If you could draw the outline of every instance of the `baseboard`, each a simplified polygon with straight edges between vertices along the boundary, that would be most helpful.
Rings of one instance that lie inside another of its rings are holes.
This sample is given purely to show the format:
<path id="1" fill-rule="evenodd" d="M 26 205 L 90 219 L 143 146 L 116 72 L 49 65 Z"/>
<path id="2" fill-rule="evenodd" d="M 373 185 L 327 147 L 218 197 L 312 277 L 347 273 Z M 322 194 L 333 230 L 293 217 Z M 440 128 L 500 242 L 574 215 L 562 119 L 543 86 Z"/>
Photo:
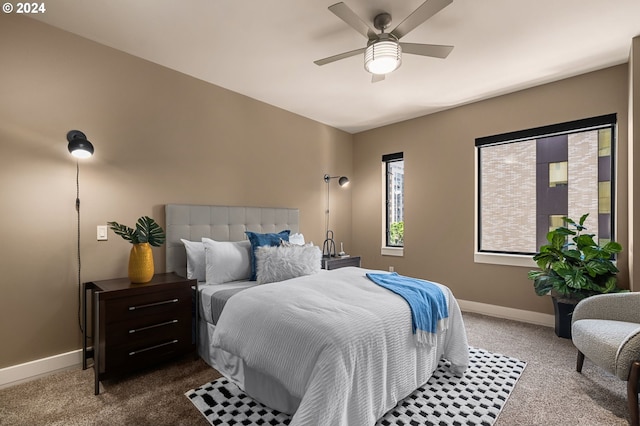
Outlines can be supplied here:
<path id="1" fill-rule="evenodd" d="M 0 389 L 31 380 L 63 370 L 69 369 L 78 366 L 82 363 L 82 349 L 77 350 L 21 364 L 0 369 Z M 463 311 L 534 324 L 551 327 L 556 323 L 553 315 L 545 314 L 470 301 L 458 300 L 461 310 Z"/>
<path id="2" fill-rule="evenodd" d="M 487 304 L 471 301 L 462 300 L 458 299 L 459 305 L 462 311 L 481 314 L 501 318 L 523 322 L 550 327 L 554 327 L 555 323 L 555 319 L 554 315 L 522 310 L 500 306 Z"/>
<path id="3" fill-rule="evenodd" d="M 72 351 L 33 361 L 0 369 L 0 389 L 39 378 L 56 372 L 69 369 L 78 366 L 82 364 L 82 349 Z"/>

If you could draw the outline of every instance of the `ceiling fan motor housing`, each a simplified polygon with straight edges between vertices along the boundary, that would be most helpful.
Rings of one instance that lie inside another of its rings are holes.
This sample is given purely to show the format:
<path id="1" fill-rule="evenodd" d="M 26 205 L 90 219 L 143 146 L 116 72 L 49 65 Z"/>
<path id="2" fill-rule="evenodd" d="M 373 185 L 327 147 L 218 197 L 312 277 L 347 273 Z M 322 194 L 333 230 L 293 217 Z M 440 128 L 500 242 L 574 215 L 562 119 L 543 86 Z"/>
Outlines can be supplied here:
<path id="1" fill-rule="evenodd" d="M 375 28 L 382 32 L 384 32 L 386 28 L 388 28 L 392 20 L 391 14 L 387 13 L 380 13 L 374 17 L 373 23 Z"/>

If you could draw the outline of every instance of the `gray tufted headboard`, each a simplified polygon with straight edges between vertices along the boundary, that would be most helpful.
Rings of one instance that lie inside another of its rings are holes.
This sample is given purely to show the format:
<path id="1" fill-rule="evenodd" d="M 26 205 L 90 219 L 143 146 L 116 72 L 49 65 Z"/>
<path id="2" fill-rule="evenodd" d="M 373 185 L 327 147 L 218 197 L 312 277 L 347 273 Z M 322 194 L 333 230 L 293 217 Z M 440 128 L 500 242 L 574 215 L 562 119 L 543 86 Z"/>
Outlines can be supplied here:
<path id="1" fill-rule="evenodd" d="M 247 239 L 245 231 L 265 233 L 279 232 L 285 229 L 290 229 L 292 233 L 299 232 L 299 209 L 285 208 L 246 207 L 173 204 L 167 204 L 165 208 L 166 220 L 166 272 L 175 272 L 179 275 L 186 276 L 186 254 L 184 246 L 180 239 L 199 241 L 203 236 L 219 241 L 239 241 Z"/>

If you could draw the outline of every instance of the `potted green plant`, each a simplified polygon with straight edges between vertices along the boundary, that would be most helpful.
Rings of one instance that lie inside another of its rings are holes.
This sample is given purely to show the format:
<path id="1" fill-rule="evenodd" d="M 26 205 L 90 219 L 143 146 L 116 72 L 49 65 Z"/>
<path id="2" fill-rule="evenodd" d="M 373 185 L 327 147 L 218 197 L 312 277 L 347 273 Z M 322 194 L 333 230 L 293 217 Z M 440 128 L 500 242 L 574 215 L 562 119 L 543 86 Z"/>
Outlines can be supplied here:
<path id="1" fill-rule="evenodd" d="M 617 276 L 618 270 L 614 262 L 614 255 L 622 251 L 622 247 L 618 242 L 608 241 L 602 246 L 594 240 L 595 235 L 586 233 L 585 221 L 589 214 L 585 214 L 577 222 L 567 217 L 563 217 L 565 225 L 549 232 L 547 236 L 548 244 L 542 245 L 539 251 L 533 258 L 540 269 L 528 272 L 528 278 L 534 281 L 534 288 L 537 295 L 552 295 L 556 320 L 555 333 L 560 337 L 571 338 L 571 315 L 576 304 L 583 298 L 598 294 L 624 291 L 617 286 Z"/>
<path id="2" fill-rule="evenodd" d="M 165 242 L 166 238 L 164 231 L 161 226 L 156 223 L 155 220 L 147 216 L 144 216 L 139 218 L 134 229 L 116 222 L 107 222 L 108 226 L 118 235 L 133 245 L 130 254 L 128 272 L 131 282 L 136 283 L 144 283 L 148 282 L 152 279 L 154 272 L 153 256 L 151 246 L 159 247 Z"/>

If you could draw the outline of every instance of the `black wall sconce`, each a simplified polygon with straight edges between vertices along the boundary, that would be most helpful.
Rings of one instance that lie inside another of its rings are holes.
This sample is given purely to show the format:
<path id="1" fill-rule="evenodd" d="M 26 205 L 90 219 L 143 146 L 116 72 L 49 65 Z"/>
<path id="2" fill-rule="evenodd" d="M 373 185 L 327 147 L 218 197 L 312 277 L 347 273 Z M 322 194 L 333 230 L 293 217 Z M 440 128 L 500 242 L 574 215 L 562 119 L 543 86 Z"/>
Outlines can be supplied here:
<path id="1" fill-rule="evenodd" d="M 336 257 L 336 248 L 335 244 L 333 231 L 329 229 L 330 209 L 329 210 L 330 200 L 330 183 L 331 179 L 338 179 L 338 184 L 342 187 L 349 183 L 349 179 L 345 176 L 331 176 L 328 174 L 324 174 L 324 180 L 327 185 L 327 205 L 326 214 L 325 235 L 325 239 L 323 243 L 323 257 Z"/>
<path id="2" fill-rule="evenodd" d="M 67 133 L 68 149 L 71 155 L 72 155 L 78 159 L 85 159 L 91 157 L 94 152 L 94 147 L 87 139 L 86 135 L 82 132 L 78 130 L 72 130 Z M 77 214 L 77 269 L 78 301 L 78 322 L 82 333 L 83 331 L 80 315 L 82 301 L 81 292 L 81 261 L 80 238 L 80 209 L 79 186 L 79 162 L 76 160 L 76 194 L 75 207 Z"/>
<path id="3" fill-rule="evenodd" d="M 94 152 L 94 148 L 90 141 L 88 141 L 86 135 L 82 132 L 78 130 L 72 130 L 67 133 L 68 147 L 69 152 L 76 158 L 87 158 L 92 156 Z"/>

